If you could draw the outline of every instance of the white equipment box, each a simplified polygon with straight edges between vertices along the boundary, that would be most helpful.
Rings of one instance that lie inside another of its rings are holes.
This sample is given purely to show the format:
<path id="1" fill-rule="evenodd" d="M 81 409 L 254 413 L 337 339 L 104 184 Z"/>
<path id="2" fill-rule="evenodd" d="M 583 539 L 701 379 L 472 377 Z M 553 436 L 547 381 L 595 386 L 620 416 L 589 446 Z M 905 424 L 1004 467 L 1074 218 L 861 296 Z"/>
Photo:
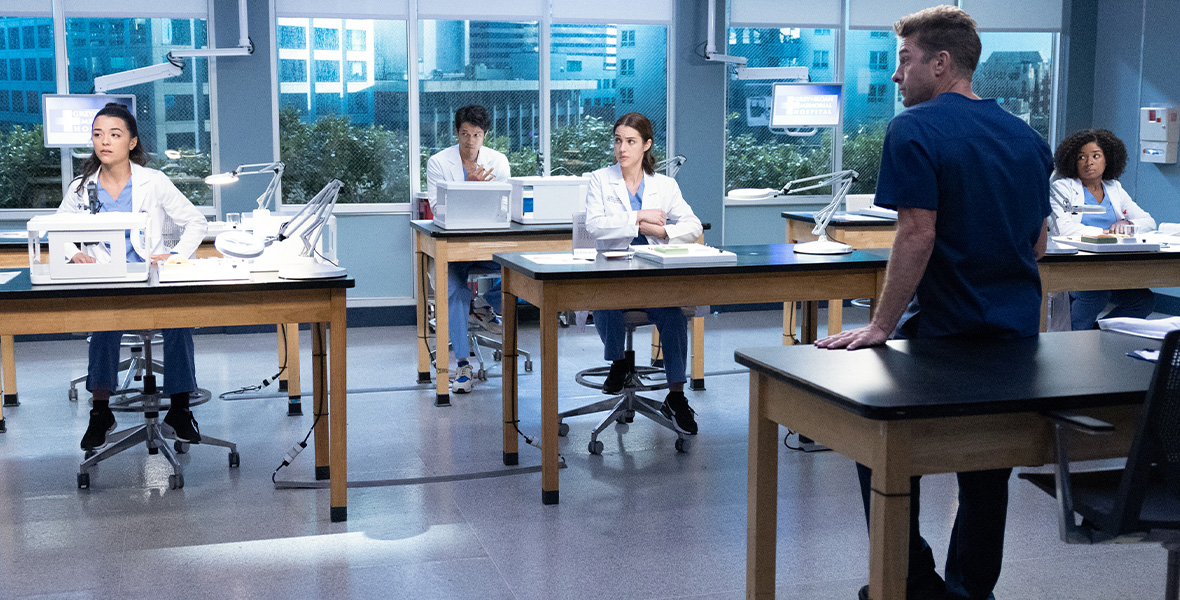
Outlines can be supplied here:
<path id="1" fill-rule="evenodd" d="M 508 178 L 508 182 L 512 187 L 511 205 L 513 221 L 524 224 L 559 224 L 572 223 L 572 214 L 582 211 L 589 183 L 587 178 L 571 176 L 528 176 Z"/>
<path id="2" fill-rule="evenodd" d="M 450 230 L 477 229 L 501 229 L 510 227 L 509 205 L 512 187 L 508 183 L 493 182 L 445 181 L 438 183 L 433 223 L 440 228 Z"/>
<path id="3" fill-rule="evenodd" d="M 1180 122 L 1176 108 L 1171 107 L 1140 107 L 1140 162 L 1168 164 L 1175 164 L 1177 160 L 1177 149 L 1180 138 Z"/>
<path id="4" fill-rule="evenodd" d="M 131 231 L 132 245 L 139 249 L 145 248 L 150 237 L 147 213 L 110 212 L 97 214 L 79 213 L 40 215 L 28 221 L 27 225 L 31 283 L 36 284 L 60 284 L 145 281 L 148 275 L 149 262 L 127 263 L 127 230 Z M 102 244 L 92 252 L 99 260 L 94 263 L 70 263 L 73 254 L 85 246 Z M 40 237 L 48 235 L 48 255 L 42 258 L 40 247 Z"/>

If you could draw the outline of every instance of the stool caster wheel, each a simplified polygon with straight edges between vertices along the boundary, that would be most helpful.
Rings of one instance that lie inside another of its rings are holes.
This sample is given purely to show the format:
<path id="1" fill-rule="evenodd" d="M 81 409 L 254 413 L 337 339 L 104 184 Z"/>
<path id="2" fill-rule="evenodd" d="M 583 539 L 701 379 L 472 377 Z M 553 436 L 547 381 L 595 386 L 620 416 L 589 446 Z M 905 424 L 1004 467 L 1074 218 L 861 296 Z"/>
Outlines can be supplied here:
<path id="1" fill-rule="evenodd" d="M 238 468 L 240 465 L 240 456 L 237 450 L 229 453 L 228 457 L 229 463 L 229 468 Z"/>
<path id="2" fill-rule="evenodd" d="M 88 489 L 90 486 L 89 473 L 77 473 L 77 485 L 78 489 Z"/>
<path id="3" fill-rule="evenodd" d="M 604 447 L 603 442 L 595 440 L 591 440 L 588 445 L 588 450 L 590 454 L 595 455 L 601 455 L 603 451 Z"/>
<path id="4" fill-rule="evenodd" d="M 569 432 L 569 425 L 563 422 L 560 422 L 558 428 L 558 435 L 561 437 L 566 437 Z"/>
<path id="5" fill-rule="evenodd" d="M 155 446 L 151 446 L 148 450 L 149 455 L 157 455 L 159 452 L 159 448 Z"/>
<path id="6" fill-rule="evenodd" d="M 530 357 L 530 359 L 526 359 L 524 367 L 526 372 L 530 372 L 530 374 L 533 370 L 533 364 Z"/>
<path id="7" fill-rule="evenodd" d="M 498 361 L 496 362 L 502 361 L 502 352 L 498 350 L 494 350 L 496 351 L 493 351 L 493 357 L 494 361 Z"/>
<path id="8" fill-rule="evenodd" d="M 675 443 L 675 449 L 680 453 L 687 453 L 689 450 L 691 444 L 687 438 L 678 438 Z"/>
<path id="9" fill-rule="evenodd" d="M 481 381 L 487 381 L 487 373 L 486 369 L 482 368 L 478 370 L 477 374 L 477 378 Z"/>
<path id="10" fill-rule="evenodd" d="M 184 487 L 184 479 L 183 474 L 173 474 L 169 476 L 169 488 L 174 490 L 179 489 Z"/>
<path id="11" fill-rule="evenodd" d="M 78 402 L 78 393 L 75 388 L 71 388 L 68 392 L 68 398 L 70 402 Z"/>
<path id="12" fill-rule="evenodd" d="M 175 441 L 173 446 L 175 451 L 179 454 L 183 454 L 188 453 L 189 445 L 190 444 L 178 441 Z"/>
<path id="13" fill-rule="evenodd" d="M 629 424 L 634 422 L 635 414 L 635 410 L 625 410 L 623 416 L 624 422 Z"/>

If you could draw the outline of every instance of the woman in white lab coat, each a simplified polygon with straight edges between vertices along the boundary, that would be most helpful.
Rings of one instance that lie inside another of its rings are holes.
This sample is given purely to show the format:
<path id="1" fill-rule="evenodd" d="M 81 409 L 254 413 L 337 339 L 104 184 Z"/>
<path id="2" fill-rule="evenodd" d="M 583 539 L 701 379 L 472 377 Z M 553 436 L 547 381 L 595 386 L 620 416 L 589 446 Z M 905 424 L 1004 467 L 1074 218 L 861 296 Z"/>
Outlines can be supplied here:
<path id="1" fill-rule="evenodd" d="M 683 197 L 675 179 L 654 172 L 653 129 L 649 120 L 640 113 L 628 113 L 618 119 L 613 128 L 614 151 L 617 164 L 594 171 L 590 176 L 585 208 L 587 230 L 598 240 L 616 241 L 623 245 L 683 243 L 696 241 L 702 233 L 701 223 Z M 697 424 L 683 391 L 686 374 L 687 348 L 687 319 L 680 307 L 646 309 L 648 317 L 659 329 L 669 392 L 661 409 L 681 433 L 697 434 Z M 622 390 L 629 365 L 624 359 L 625 329 L 621 310 L 596 310 L 594 314 L 595 326 L 605 346 L 604 359 L 612 361 L 610 372 L 603 386 L 603 393 L 614 394 Z"/>
<path id="2" fill-rule="evenodd" d="M 1116 136 L 1106 129 L 1087 129 L 1073 134 L 1059 145 L 1054 155 L 1056 173 L 1051 185 L 1052 203 L 1058 235 L 1096 235 L 1106 233 L 1141 233 L 1155 229 L 1156 224 L 1151 215 L 1137 205 L 1123 189 L 1117 179 L 1122 174 L 1128 159 L 1125 144 Z M 1146 318 L 1154 310 L 1154 296 L 1150 289 L 1128 289 L 1070 292 L 1071 326 L 1075 330 L 1092 328 L 1101 312 L 1112 302 L 1116 306 L 1103 318 L 1122 317 Z M 1096 205 L 1106 208 L 1105 213 L 1073 215 L 1061 205 Z"/>
<path id="3" fill-rule="evenodd" d="M 439 152 L 429 158 L 427 166 L 427 192 L 432 212 L 436 210 L 437 184 L 441 181 L 505 181 L 511 176 L 509 163 L 504 154 L 482 145 L 492 123 L 485 109 L 477 104 L 457 109 L 454 121 L 457 144 Z M 469 393 L 475 384 L 474 369 L 469 363 L 470 349 L 468 334 L 468 316 L 474 296 L 466 284 L 469 274 L 500 273 L 499 265 L 490 261 L 450 262 L 448 270 L 448 333 L 457 364 L 451 391 L 455 393 Z M 478 309 L 470 313 L 485 329 L 498 334 L 500 325 L 488 302 L 483 301 Z M 446 360 L 446 353 L 436 353 L 436 361 Z"/>
<path id="4" fill-rule="evenodd" d="M 82 174 L 72 182 L 59 208 L 58 213 L 85 212 L 90 211 L 92 183 L 98 212 L 146 212 L 155 227 L 147 248 L 137 249 L 128 243 L 127 262 L 143 262 L 141 251 L 155 261 L 166 260 L 170 254 L 163 244 L 160 227 L 166 215 L 184 230 L 173 251 L 181 256 L 190 257 L 201 242 L 207 229 L 207 220 L 162 172 L 143 166 L 149 158 L 139 142 L 136 119 L 123 105 L 110 103 L 98 112 L 92 124 L 93 154 L 84 162 Z M 177 441 L 199 443 L 200 435 L 189 407 L 190 395 L 197 390 L 192 329 L 168 329 L 163 331 L 165 361 L 163 391 L 170 396 L 170 407 L 163 422 L 175 431 Z M 94 396 L 89 424 L 80 445 L 85 450 L 93 450 L 106 444 L 106 435 L 117 426 L 108 401 L 117 384 L 121 331 L 93 332 L 91 337 L 86 388 Z M 110 251 L 104 244 L 89 244 L 72 255 L 71 262 L 86 263 L 110 261 Z"/>

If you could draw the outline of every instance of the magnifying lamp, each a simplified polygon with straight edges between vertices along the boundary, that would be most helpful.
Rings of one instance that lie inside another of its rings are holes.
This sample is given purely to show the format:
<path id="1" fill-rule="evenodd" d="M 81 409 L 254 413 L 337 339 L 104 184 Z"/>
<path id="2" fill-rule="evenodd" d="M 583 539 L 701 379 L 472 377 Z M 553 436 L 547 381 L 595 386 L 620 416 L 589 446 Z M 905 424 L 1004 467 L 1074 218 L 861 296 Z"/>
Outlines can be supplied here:
<path id="1" fill-rule="evenodd" d="M 675 177 L 681 166 L 687 161 L 686 157 L 678 154 L 664 160 L 657 164 L 655 168 L 655 172 L 662 172 L 666 169 L 669 169 L 668 176 Z"/>
<path id="2" fill-rule="evenodd" d="M 278 276 L 285 279 L 313 279 L 345 276 L 347 272 L 344 268 L 317 260 L 316 248 L 322 235 L 323 227 L 330 216 L 343 184 L 340 180 L 332 180 L 293 217 L 281 225 L 276 235 L 263 238 L 240 230 L 232 230 L 221 233 L 215 239 L 215 248 L 224 255 L 236 258 L 248 259 L 260 257 L 271 244 L 289 239 L 297 232 L 304 245 L 299 255 L 302 261 L 295 264 L 280 267 Z"/>
<path id="3" fill-rule="evenodd" d="M 280 182 L 285 167 L 284 163 L 276 161 L 269 163 L 260 163 L 239 165 L 233 171 L 209 175 L 205 179 L 205 183 L 211 186 L 231 184 L 237 182 L 240 176 L 247 176 L 251 175 L 271 173 L 273 177 L 267 187 L 257 200 L 257 209 L 266 209 L 272 198 L 277 196 Z"/>
<path id="4" fill-rule="evenodd" d="M 794 248 L 795 253 L 828 255 L 851 253 L 852 249 L 850 245 L 829 240 L 826 235 L 826 227 L 846 196 L 853 182 L 857 180 L 858 175 L 856 171 L 848 169 L 810 177 L 793 180 L 787 183 L 778 193 L 782 195 L 832 186 L 836 189 L 832 199 L 827 206 L 814 214 L 815 227 L 811 230 L 819 239 L 814 241 L 796 244 Z"/>

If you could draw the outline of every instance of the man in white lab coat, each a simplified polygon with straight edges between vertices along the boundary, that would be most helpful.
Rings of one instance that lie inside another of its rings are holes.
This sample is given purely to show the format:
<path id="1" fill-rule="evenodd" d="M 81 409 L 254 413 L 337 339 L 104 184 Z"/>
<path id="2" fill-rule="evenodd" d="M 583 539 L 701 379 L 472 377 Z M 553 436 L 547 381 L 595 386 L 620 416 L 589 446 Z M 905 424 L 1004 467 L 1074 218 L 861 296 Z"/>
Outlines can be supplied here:
<path id="1" fill-rule="evenodd" d="M 511 176 L 509 162 L 504 154 L 482 145 L 492 124 L 486 110 L 480 105 L 469 105 L 456 110 L 454 123 L 458 143 L 431 156 L 427 164 L 427 190 L 431 211 L 436 210 L 437 184 L 441 181 L 505 181 Z M 499 273 L 500 267 L 492 261 L 454 262 L 449 264 L 448 275 L 449 337 L 458 363 L 452 387 L 453 393 L 469 393 L 474 385 L 473 368 L 469 365 L 470 348 L 468 336 L 468 317 L 473 296 L 467 285 L 468 275 L 474 273 Z M 487 328 L 496 330 L 500 324 L 484 301 L 482 307 L 472 315 Z M 436 360 L 446 360 L 445 354 L 440 352 L 436 354 Z"/>

